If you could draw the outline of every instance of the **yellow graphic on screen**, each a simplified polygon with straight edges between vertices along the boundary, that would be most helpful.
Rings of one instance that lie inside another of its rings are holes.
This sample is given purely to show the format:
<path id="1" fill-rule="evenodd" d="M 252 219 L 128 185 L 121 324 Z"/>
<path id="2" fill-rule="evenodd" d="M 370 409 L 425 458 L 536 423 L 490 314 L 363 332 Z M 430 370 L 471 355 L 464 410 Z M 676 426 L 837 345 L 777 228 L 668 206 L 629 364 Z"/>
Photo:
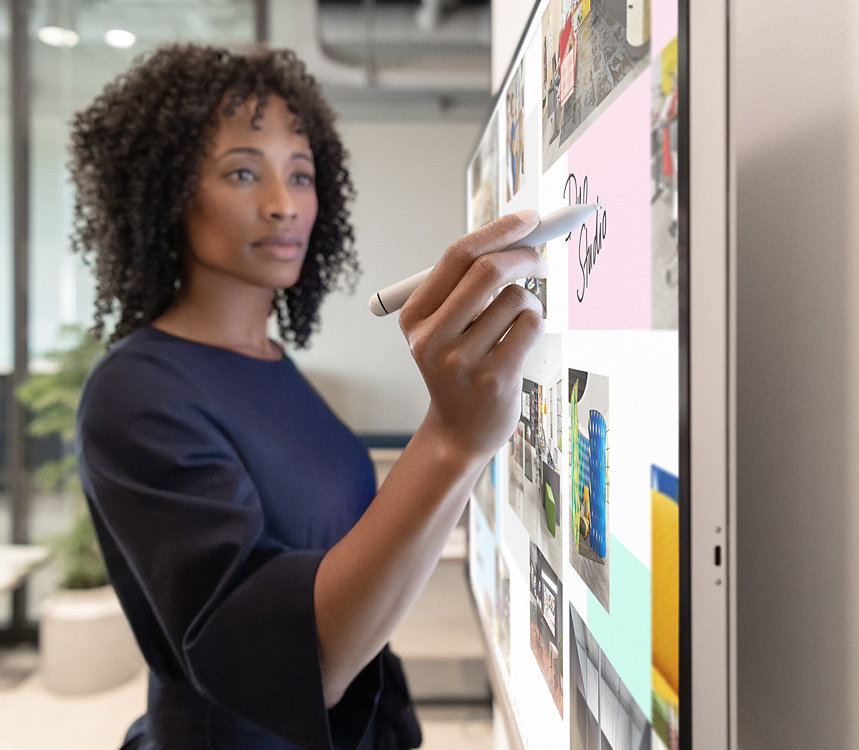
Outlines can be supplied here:
<path id="1" fill-rule="evenodd" d="M 651 498 L 652 632 L 652 720 L 655 731 L 669 748 L 677 747 L 679 728 L 678 716 L 679 662 L 679 509 L 676 497 L 676 478 L 656 467 L 652 467 Z"/>

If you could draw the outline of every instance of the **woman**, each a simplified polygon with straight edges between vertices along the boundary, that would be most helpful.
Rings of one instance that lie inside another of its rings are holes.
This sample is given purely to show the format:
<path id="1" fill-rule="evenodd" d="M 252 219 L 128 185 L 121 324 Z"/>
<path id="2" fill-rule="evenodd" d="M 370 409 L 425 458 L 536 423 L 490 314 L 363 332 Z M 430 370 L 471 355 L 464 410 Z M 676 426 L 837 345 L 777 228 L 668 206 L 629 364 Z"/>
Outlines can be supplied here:
<path id="1" fill-rule="evenodd" d="M 160 49 L 110 86 L 73 123 L 72 175 L 77 189 L 75 247 L 93 258 L 97 282 L 96 335 L 112 322 L 108 353 L 87 379 L 79 410 L 77 444 L 80 474 L 114 585 L 151 671 L 147 711 L 128 731 L 127 748 L 363 748 L 417 747 L 421 739 L 398 663 L 385 644 L 430 574 L 481 470 L 515 427 L 523 361 L 542 329 L 539 301 L 516 285 L 507 287 L 490 303 L 493 291 L 515 279 L 543 274 L 542 260 L 529 248 L 497 253 L 529 232 L 538 220 L 533 212 L 505 217 L 452 244 L 428 280 L 403 307 L 399 322 L 431 395 L 427 415 L 377 493 L 368 454 L 298 374 L 281 343 L 305 344 L 316 325 L 320 300 L 343 276 L 357 272 L 347 205 L 353 189 L 331 113 L 302 64 L 287 50 L 240 55 L 207 47 L 173 46 Z M 282 342 L 271 341 L 267 324 L 274 313 Z"/>

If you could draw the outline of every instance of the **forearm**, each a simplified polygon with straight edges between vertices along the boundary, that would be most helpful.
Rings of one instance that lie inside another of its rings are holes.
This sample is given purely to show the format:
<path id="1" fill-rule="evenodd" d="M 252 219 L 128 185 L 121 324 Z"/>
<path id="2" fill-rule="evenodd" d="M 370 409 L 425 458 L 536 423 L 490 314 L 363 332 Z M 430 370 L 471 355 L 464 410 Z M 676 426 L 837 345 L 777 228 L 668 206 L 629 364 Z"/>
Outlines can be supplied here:
<path id="1" fill-rule="evenodd" d="M 431 573 L 479 475 L 492 454 L 511 435 L 520 412 L 521 374 L 525 359 L 543 327 L 539 300 L 511 281 L 544 274 L 545 262 L 530 248 L 507 249 L 535 226 L 538 217 L 532 211 L 499 219 L 450 245 L 438 264 L 402 308 L 398 321 L 431 397 L 428 414 L 361 519 L 323 559 L 315 582 L 314 599 L 326 701 L 335 703 L 354 677 L 388 640 L 398 622 L 420 592 Z"/>
<path id="2" fill-rule="evenodd" d="M 325 555 L 318 572 L 315 587 L 315 605 L 326 701 L 331 705 L 337 701 L 353 678 L 388 641 L 397 624 L 422 590 L 463 510 L 470 492 L 489 457 L 455 444 L 428 417 L 406 447 L 366 512 L 352 530 Z"/>

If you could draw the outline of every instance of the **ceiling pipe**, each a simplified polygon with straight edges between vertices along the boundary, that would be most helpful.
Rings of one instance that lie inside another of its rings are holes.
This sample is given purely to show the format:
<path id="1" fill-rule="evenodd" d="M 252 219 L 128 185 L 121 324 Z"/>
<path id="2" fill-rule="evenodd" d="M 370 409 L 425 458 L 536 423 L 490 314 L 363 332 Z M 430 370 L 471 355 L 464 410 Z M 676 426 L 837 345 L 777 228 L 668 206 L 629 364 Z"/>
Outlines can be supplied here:
<path id="1" fill-rule="evenodd" d="M 331 85 L 343 90 L 348 88 L 456 94 L 471 93 L 489 95 L 489 52 L 480 54 L 481 42 L 450 41 L 442 26 L 456 27 L 455 19 L 442 23 L 435 17 L 433 30 L 424 33 L 418 26 L 418 15 L 412 7 L 410 14 L 382 12 L 371 2 L 362 2 L 360 8 L 345 5 L 335 10 L 327 6 L 321 11 L 317 0 L 294 0 L 288 3 L 270 3 L 270 44 L 292 48 L 322 85 Z M 390 39 L 393 45 L 408 39 L 408 56 L 400 51 L 395 62 L 386 61 L 384 49 Z M 329 13 L 336 26 L 334 45 L 323 43 L 322 22 L 329 23 Z M 333 53 L 331 49 L 343 49 L 342 54 Z M 472 36 L 479 36 L 480 32 L 473 31 Z"/>
<path id="2" fill-rule="evenodd" d="M 421 5 L 416 14 L 417 25 L 424 31 L 430 31 L 438 27 L 441 16 L 442 4 L 442 0 L 422 0 Z"/>
<path id="3" fill-rule="evenodd" d="M 325 54 L 319 42 L 320 36 L 319 11 L 316 0 L 294 0 L 288 3 L 283 2 L 269 3 L 269 43 L 274 46 L 291 48 L 304 61 L 312 75 L 322 83 L 329 82 L 346 87 L 368 87 L 370 83 L 364 66 L 347 64 L 336 61 Z"/>

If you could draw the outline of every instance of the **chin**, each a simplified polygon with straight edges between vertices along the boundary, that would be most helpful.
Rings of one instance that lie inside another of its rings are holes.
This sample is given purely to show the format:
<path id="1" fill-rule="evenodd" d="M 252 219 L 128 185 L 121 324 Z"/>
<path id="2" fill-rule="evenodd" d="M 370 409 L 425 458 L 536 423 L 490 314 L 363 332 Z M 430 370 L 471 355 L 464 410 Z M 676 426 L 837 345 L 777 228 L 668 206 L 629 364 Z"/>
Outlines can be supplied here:
<path id="1" fill-rule="evenodd" d="M 280 279 L 276 282 L 274 287 L 275 291 L 282 289 L 290 289 L 294 287 L 299 283 L 300 279 L 300 273 L 289 277 Z"/>

